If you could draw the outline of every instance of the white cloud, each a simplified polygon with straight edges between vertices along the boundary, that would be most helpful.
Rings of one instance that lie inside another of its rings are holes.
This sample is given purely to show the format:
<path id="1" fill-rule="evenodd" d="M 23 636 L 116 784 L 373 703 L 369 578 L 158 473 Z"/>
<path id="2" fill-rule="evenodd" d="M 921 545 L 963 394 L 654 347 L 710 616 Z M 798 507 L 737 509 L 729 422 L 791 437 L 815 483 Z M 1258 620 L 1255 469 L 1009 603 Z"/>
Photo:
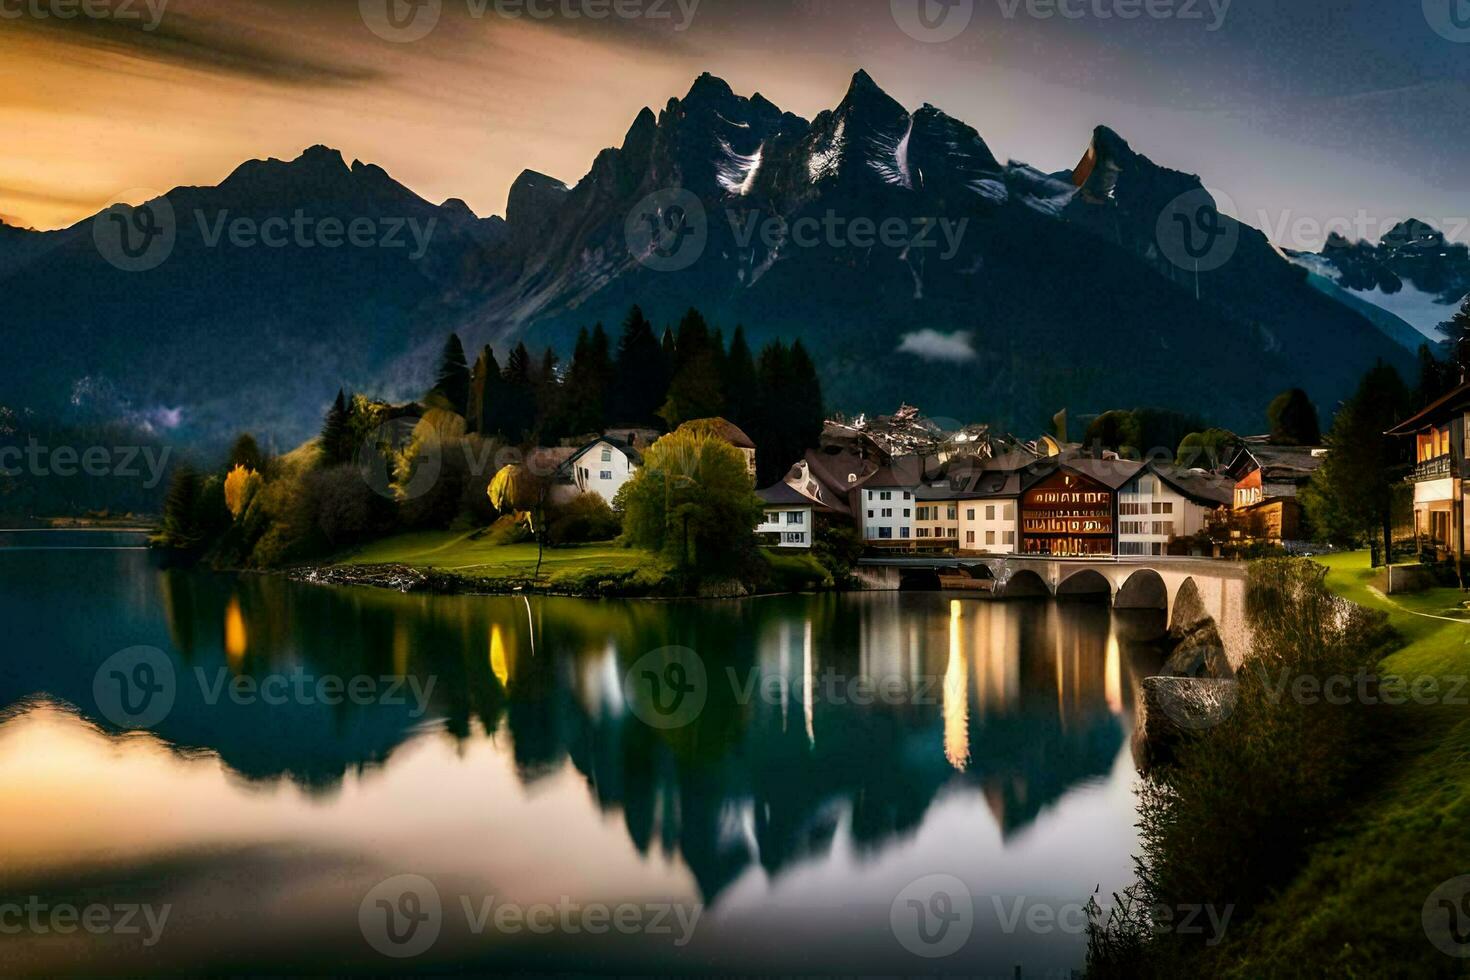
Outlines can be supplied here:
<path id="1" fill-rule="evenodd" d="M 957 331 L 947 334 L 931 329 L 924 329 L 919 331 L 905 334 L 898 348 L 898 352 L 909 353 L 927 360 L 960 363 L 976 359 L 977 355 L 972 345 L 972 334 L 967 331 Z"/>

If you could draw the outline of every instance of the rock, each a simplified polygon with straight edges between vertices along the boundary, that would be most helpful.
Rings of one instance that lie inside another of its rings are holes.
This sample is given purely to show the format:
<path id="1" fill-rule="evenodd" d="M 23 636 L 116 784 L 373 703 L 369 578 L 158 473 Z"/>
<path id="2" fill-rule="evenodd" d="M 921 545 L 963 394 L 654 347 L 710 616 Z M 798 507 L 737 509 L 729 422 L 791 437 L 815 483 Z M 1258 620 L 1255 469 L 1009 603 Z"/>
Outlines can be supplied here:
<path id="1" fill-rule="evenodd" d="M 1213 620 L 1206 620 L 1180 636 L 1173 632 L 1169 635 L 1174 647 L 1164 666 L 1163 673 L 1168 677 L 1231 679 L 1234 675 L 1217 628 Z"/>
<path id="2" fill-rule="evenodd" d="M 1142 709 L 1139 714 L 1134 747 L 1135 758 L 1141 769 L 1172 762 L 1176 746 L 1183 740 L 1221 724 L 1233 714 L 1238 696 L 1237 681 L 1224 679 L 1161 676 L 1146 678 L 1142 683 Z"/>

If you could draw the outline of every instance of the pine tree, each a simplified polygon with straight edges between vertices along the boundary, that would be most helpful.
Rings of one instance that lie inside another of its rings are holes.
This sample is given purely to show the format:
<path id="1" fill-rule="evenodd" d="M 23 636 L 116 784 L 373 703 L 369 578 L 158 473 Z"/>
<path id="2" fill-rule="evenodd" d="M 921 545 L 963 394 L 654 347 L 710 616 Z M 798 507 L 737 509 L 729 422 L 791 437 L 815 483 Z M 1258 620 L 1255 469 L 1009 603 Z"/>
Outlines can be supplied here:
<path id="1" fill-rule="evenodd" d="M 1446 394 L 1455 386 L 1457 375 L 1454 365 L 1440 361 L 1428 344 L 1420 344 L 1417 353 L 1419 373 L 1418 382 L 1414 392 L 1414 400 L 1417 406 L 1422 409 Z"/>
<path id="2" fill-rule="evenodd" d="M 466 415 L 471 377 L 462 345 L 457 334 L 451 333 L 444 347 L 436 381 L 431 392 L 442 396 L 450 410 L 461 415 Z"/>
<path id="3" fill-rule="evenodd" d="M 658 412 L 671 431 L 687 421 L 722 415 L 725 409 L 723 385 L 723 346 L 718 334 L 712 335 L 704 318 L 697 310 L 691 308 L 681 321 L 675 345 L 674 368 L 667 399 Z"/>
<path id="4" fill-rule="evenodd" d="M 535 416 L 533 428 L 539 442 L 548 445 L 557 443 L 567 434 L 568 428 L 565 406 L 564 387 L 557 371 L 559 358 L 549 346 L 544 352 L 533 385 Z"/>
<path id="5" fill-rule="evenodd" d="M 1274 445 L 1297 446 L 1317 446 L 1322 441 L 1317 411 L 1306 392 L 1299 388 L 1293 388 L 1277 396 L 1268 407 L 1267 416 L 1270 427 L 1270 442 Z"/>
<path id="6" fill-rule="evenodd" d="M 614 424 L 655 425 L 659 423 L 658 411 L 667 398 L 670 376 L 664 352 L 654 334 L 652 326 L 639 307 L 634 306 L 625 321 L 617 352 L 612 417 L 609 421 Z"/>
<path id="7" fill-rule="evenodd" d="M 726 418 L 749 433 L 754 423 L 755 409 L 757 397 L 757 380 L 754 359 L 747 342 L 743 326 L 736 326 L 724 364 L 724 387 L 726 410 Z"/>
<path id="8" fill-rule="evenodd" d="M 606 427 L 606 408 L 609 395 L 609 383 L 612 373 L 607 334 L 599 322 L 591 333 L 584 329 L 580 331 L 574 349 L 572 362 L 568 370 L 564 394 L 567 434 L 601 433 Z"/>
<path id="9" fill-rule="evenodd" d="M 1463 299 L 1460 309 L 1448 320 L 1438 326 L 1437 330 L 1446 337 L 1451 357 L 1463 367 L 1466 363 L 1464 355 L 1467 346 L 1470 346 L 1470 294 Z"/>
<path id="10" fill-rule="evenodd" d="M 518 343 L 509 356 L 502 375 L 501 432 L 509 442 L 517 444 L 524 442 L 530 435 L 535 423 L 536 409 L 536 387 L 531 356 L 523 343 Z"/>
<path id="11" fill-rule="evenodd" d="M 487 345 L 482 350 L 472 371 L 466 417 L 466 432 L 489 435 L 498 433 L 499 415 L 499 399 L 502 381 L 501 370 L 491 347 Z"/>
<path id="12" fill-rule="evenodd" d="M 791 454 L 793 449 L 786 402 L 792 390 L 790 352 L 780 340 L 772 342 L 762 349 L 757 363 L 757 402 L 753 429 L 748 431 L 757 448 L 757 486 L 767 486 L 779 479 L 796 460 Z"/>
<path id="13" fill-rule="evenodd" d="M 816 368 L 802 341 L 796 340 L 791 347 L 790 358 L 792 391 L 790 396 L 793 457 L 788 463 L 792 463 L 807 450 L 818 446 L 826 418 L 822 389 Z"/>
<path id="14" fill-rule="evenodd" d="M 1334 420 L 1329 439 L 1330 451 L 1303 494 L 1303 502 L 1314 528 L 1331 539 L 1346 542 L 1372 540 L 1381 531 L 1385 547 L 1390 546 L 1392 490 L 1408 457 L 1408 440 L 1384 435 L 1408 414 L 1410 396 L 1396 370 L 1380 361 L 1364 378 L 1354 395 L 1346 401 Z"/>
<path id="15" fill-rule="evenodd" d="M 184 464 L 177 467 L 172 476 L 164 504 L 163 523 L 165 535 L 174 547 L 190 547 L 199 544 L 198 503 L 201 494 L 202 482 L 198 473 L 190 466 Z"/>
<path id="16" fill-rule="evenodd" d="M 326 415 L 320 437 L 320 450 L 322 465 L 327 468 L 351 462 L 353 452 L 348 403 L 344 391 L 339 389 L 335 400 Z"/>
<path id="17" fill-rule="evenodd" d="M 248 469 L 258 472 L 263 472 L 265 468 L 265 457 L 253 435 L 249 433 L 241 433 L 234 442 L 228 460 L 227 468 L 232 469 L 236 466 L 243 466 Z"/>

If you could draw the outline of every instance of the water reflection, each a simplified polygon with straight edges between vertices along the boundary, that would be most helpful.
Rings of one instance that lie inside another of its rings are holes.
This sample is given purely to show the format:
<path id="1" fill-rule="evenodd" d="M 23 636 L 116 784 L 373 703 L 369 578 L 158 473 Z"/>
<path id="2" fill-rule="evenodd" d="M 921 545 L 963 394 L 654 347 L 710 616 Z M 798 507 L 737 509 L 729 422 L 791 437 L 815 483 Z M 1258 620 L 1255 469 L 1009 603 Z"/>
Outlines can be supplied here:
<path id="1" fill-rule="evenodd" d="M 113 738 L 123 736 L 96 708 L 90 686 L 97 666 L 118 648 L 154 643 L 174 657 L 180 682 L 175 707 L 152 733 L 182 765 L 209 753 L 248 787 L 297 787 L 323 807 L 357 805 L 340 799 L 345 785 L 420 765 L 422 741 L 447 739 L 465 760 L 488 740 L 507 760 L 528 797 L 573 775 L 596 811 L 617 822 L 640 861 L 674 861 L 691 874 L 698 897 L 718 910 L 730 892 L 737 906 L 753 871 L 772 884 L 798 867 L 893 860 L 945 799 L 981 800 L 1002 842 L 1016 840 L 1072 792 L 1122 779 L 1138 679 L 1157 653 L 1131 636 L 1149 636 L 1161 623 L 1121 623 L 1105 605 L 993 602 L 928 594 L 789 597 L 725 603 L 583 602 L 578 600 L 416 596 L 304 586 L 273 577 L 232 577 L 148 568 L 133 554 L 124 574 L 114 560 L 27 570 L 0 564 L 4 616 L 35 649 L 11 653 L 0 672 L 0 737 L 45 697 Z M 709 678 L 704 708 L 688 726 L 658 730 L 643 723 L 626 702 L 625 674 L 641 655 L 667 646 L 697 650 Z M 401 679 L 402 703 L 244 703 L 208 694 L 222 675 L 259 680 L 281 674 Z M 1131 813 L 1104 813 L 1109 826 L 1131 841 Z M 414 705 L 413 691 L 427 695 L 427 712 Z M 24 826 L 7 846 L 25 845 Z"/>

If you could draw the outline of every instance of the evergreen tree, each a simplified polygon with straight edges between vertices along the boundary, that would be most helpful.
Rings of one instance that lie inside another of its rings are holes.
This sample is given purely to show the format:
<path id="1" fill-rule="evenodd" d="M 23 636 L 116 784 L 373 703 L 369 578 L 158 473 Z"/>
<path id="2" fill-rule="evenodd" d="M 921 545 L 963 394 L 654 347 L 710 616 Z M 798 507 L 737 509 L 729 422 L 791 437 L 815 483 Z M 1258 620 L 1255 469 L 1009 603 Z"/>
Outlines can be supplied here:
<path id="1" fill-rule="evenodd" d="M 781 341 L 774 341 L 761 350 L 757 367 L 757 401 L 753 431 L 748 431 L 757 448 L 757 486 L 767 486 L 779 480 L 799 456 L 792 456 L 795 448 L 789 434 L 786 400 L 792 391 L 791 353 Z"/>
<path id="2" fill-rule="evenodd" d="M 344 392 L 340 388 L 333 404 L 327 412 L 321 432 L 320 443 L 321 462 L 324 467 L 330 467 L 352 462 L 353 451 L 348 402 Z"/>
<path id="3" fill-rule="evenodd" d="M 802 341 L 797 340 L 790 349 L 791 390 L 790 399 L 790 421 L 793 455 L 788 464 L 794 463 L 806 450 L 818 447 L 826 418 L 821 384 L 815 366 Z"/>
<path id="4" fill-rule="evenodd" d="M 658 411 L 667 398 L 670 375 L 664 352 L 654 334 L 652 326 L 638 307 L 634 305 L 625 321 L 616 356 L 616 376 L 612 401 L 614 407 L 610 421 L 614 424 L 655 425 L 659 423 Z"/>
<path id="5" fill-rule="evenodd" d="M 462 344 L 457 334 L 451 333 L 444 346 L 437 378 L 432 392 L 443 397 L 449 409 L 457 414 L 466 415 L 471 378 Z"/>
<path id="6" fill-rule="evenodd" d="M 563 386 L 557 372 L 559 358 L 549 346 L 544 352 L 533 386 L 536 413 L 534 427 L 539 442 L 548 445 L 557 443 L 568 433 Z"/>
<path id="7" fill-rule="evenodd" d="M 499 398 L 502 384 L 501 369 L 491 347 L 487 345 L 481 351 L 471 375 L 466 418 L 466 432 L 493 435 L 498 431 Z"/>
<path id="8" fill-rule="evenodd" d="M 591 333 L 584 329 L 579 332 L 567 378 L 564 395 L 565 399 L 566 427 L 569 434 L 602 433 L 607 425 L 606 413 L 612 369 L 608 340 L 605 330 L 599 322 Z"/>
<path id="9" fill-rule="evenodd" d="M 1436 330 L 1446 337 L 1451 358 L 1463 367 L 1466 363 L 1464 355 L 1466 347 L 1470 345 L 1470 317 L 1470 294 L 1463 299 L 1460 309 L 1448 320 L 1438 326 Z"/>
<path id="10" fill-rule="evenodd" d="M 1267 416 L 1270 428 L 1270 442 L 1274 445 L 1297 446 L 1317 446 L 1322 442 L 1317 411 L 1305 391 L 1299 388 L 1293 388 L 1277 396 L 1268 407 Z"/>
<path id="11" fill-rule="evenodd" d="M 754 359 L 747 342 L 743 326 L 737 326 L 724 362 L 725 417 L 749 433 L 754 424 L 755 410 L 757 398 L 757 379 Z"/>
<path id="12" fill-rule="evenodd" d="M 1458 379 L 1454 365 L 1439 360 L 1428 344 L 1420 344 L 1417 354 L 1419 373 L 1418 382 L 1414 392 L 1414 400 L 1418 408 L 1422 409 L 1449 392 L 1455 386 Z"/>
<path id="13" fill-rule="evenodd" d="M 200 543 L 200 530 L 198 522 L 202 482 L 200 475 L 189 465 L 183 463 L 174 470 L 165 499 L 163 515 L 163 525 L 165 536 L 174 547 L 191 547 Z"/>
<path id="14" fill-rule="evenodd" d="M 253 435 L 249 433 L 242 433 L 235 441 L 231 449 L 226 469 L 232 469 L 237 466 L 243 466 L 247 469 L 262 473 L 265 468 L 265 457 Z"/>
<path id="15" fill-rule="evenodd" d="M 721 415 L 724 411 L 723 370 L 724 350 L 716 335 L 712 335 L 704 318 L 697 310 L 691 308 L 681 321 L 675 345 L 674 366 L 667 399 L 658 412 L 671 431 L 687 421 Z"/>
<path id="16" fill-rule="evenodd" d="M 1328 539 L 1346 543 L 1372 539 L 1381 531 L 1385 548 L 1391 547 L 1391 494 L 1409 457 L 1409 440 L 1384 434 L 1409 414 L 1410 395 L 1396 370 L 1380 361 L 1364 378 L 1354 395 L 1342 407 L 1334 420 L 1328 443 L 1331 450 L 1303 492 L 1303 503 L 1314 527 Z"/>
<path id="17" fill-rule="evenodd" d="M 509 356 L 502 375 L 501 432 L 509 442 L 516 444 L 523 443 L 529 437 L 534 426 L 537 407 L 536 400 L 536 381 L 532 365 L 531 356 L 523 343 L 518 343 Z"/>

